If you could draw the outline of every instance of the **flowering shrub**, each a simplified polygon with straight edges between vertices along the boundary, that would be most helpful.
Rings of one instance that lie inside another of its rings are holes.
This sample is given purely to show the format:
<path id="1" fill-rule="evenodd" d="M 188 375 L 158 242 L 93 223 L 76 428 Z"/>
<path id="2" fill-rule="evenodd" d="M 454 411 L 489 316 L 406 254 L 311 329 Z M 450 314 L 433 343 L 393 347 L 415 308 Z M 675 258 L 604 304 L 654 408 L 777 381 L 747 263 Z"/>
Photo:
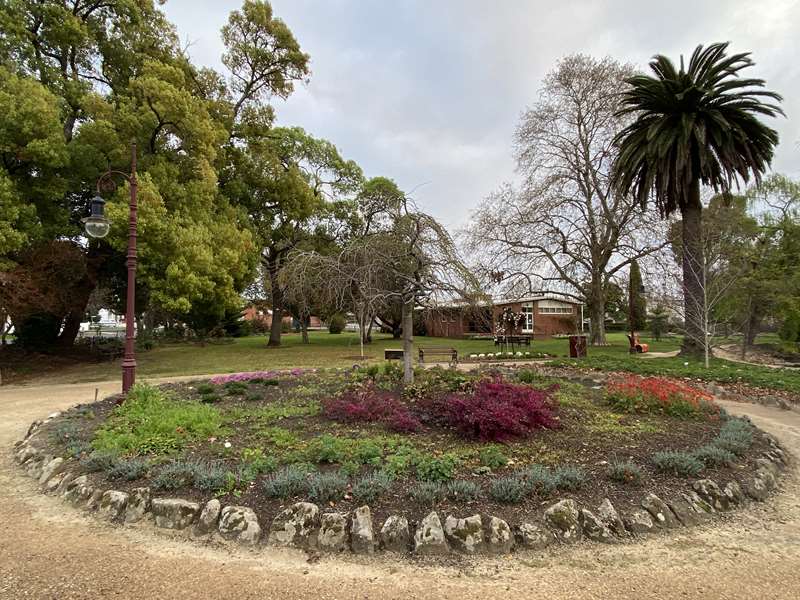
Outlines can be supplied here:
<path id="1" fill-rule="evenodd" d="M 402 432 L 413 432 L 418 430 L 421 425 L 419 421 L 402 401 L 397 396 L 390 392 L 377 389 L 370 383 L 346 391 L 342 395 L 323 401 L 323 414 L 330 419 L 347 422 L 358 421 L 374 421 L 381 422 L 393 431 Z"/>
<path id="2" fill-rule="evenodd" d="M 623 378 L 608 383 L 605 392 L 605 398 L 614 409 L 630 413 L 651 413 L 658 412 L 678 417 L 718 416 L 720 412 L 711 395 L 697 388 L 669 379 L 658 377 L 642 377 L 634 375 L 628 375 Z"/>
<path id="3" fill-rule="evenodd" d="M 226 375 L 222 375 L 211 378 L 209 382 L 216 385 L 224 384 L 232 382 L 248 382 L 252 380 L 268 380 L 278 378 L 282 373 L 279 371 L 256 371 L 254 372 L 245 372 Z M 308 371 L 304 369 L 296 368 L 287 373 L 295 377 L 302 375 Z M 285 371 L 283 374 L 287 374 Z"/>
<path id="4" fill-rule="evenodd" d="M 545 390 L 537 390 L 530 387 L 508 383 L 499 378 L 480 381 L 471 393 L 463 394 L 451 394 L 444 399 L 443 411 L 446 421 L 467 436 L 481 440 L 502 441 L 526 435 L 535 429 L 556 427 L 559 423 L 554 413 L 555 403 L 551 397 L 556 388 Z"/>

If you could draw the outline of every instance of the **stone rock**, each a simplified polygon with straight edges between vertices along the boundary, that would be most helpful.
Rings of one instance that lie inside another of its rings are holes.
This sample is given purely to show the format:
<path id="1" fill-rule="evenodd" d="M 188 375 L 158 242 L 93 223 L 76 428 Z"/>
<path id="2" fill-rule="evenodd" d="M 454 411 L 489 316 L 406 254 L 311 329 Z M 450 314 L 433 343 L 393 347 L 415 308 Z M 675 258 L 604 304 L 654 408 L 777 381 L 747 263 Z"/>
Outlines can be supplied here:
<path id="1" fill-rule="evenodd" d="M 44 486 L 62 467 L 64 460 L 62 457 L 55 457 L 42 468 L 42 471 L 38 481 L 39 485 Z"/>
<path id="2" fill-rule="evenodd" d="M 57 495 L 63 495 L 70 483 L 74 481 L 78 476 L 78 474 L 73 472 L 67 472 L 63 474 L 64 476 L 60 483 L 59 482 L 54 492 Z M 51 480 L 48 484 L 48 488 L 49 486 L 53 480 Z"/>
<path id="3" fill-rule="evenodd" d="M 405 517 L 397 515 L 393 515 L 388 517 L 380 531 L 380 543 L 383 550 L 397 552 L 406 552 L 410 549 L 411 537 L 408 520 Z"/>
<path id="4" fill-rule="evenodd" d="M 653 493 L 648 493 L 641 504 L 643 508 L 649 512 L 658 526 L 666 528 L 673 528 L 678 527 L 680 523 L 672 513 L 666 503 Z"/>
<path id="5" fill-rule="evenodd" d="M 221 511 L 221 504 L 219 500 L 215 498 L 208 501 L 204 506 L 195 525 L 193 532 L 196 535 L 205 535 L 217 530 L 219 520 Z"/>
<path id="6" fill-rule="evenodd" d="M 447 540 L 452 548 L 458 551 L 470 554 L 474 553 L 482 549 L 484 544 L 483 527 L 481 516 L 477 514 L 466 518 L 457 518 L 453 516 L 448 516 L 445 521 L 444 526 L 444 532 Z"/>
<path id="7" fill-rule="evenodd" d="M 590 511 L 586 509 L 581 509 L 581 520 L 584 535 L 592 540 L 604 543 L 612 543 L 615 541 L 610 530 L 600 518 Z"/>
<path id="8" fill-rule="evenodd" d="M 27 444 L 23 444 L 17 451 L 15 455 L 15 459 L 18 464 L 23 465 L 30 460 L 34 458 L 38 458 L 40 451 L 33 446 Z"/>
<path id="9" fill-rule="evenodd" d="M 370 508 L 366 505 L 358 508 L 354 511 L 350 521 L 350 542 L 352 551 L 357 554 L 372 554 L 374 551 L 375 541 L 371 513 Z"/>
<path id="10" fill-rule="evenodd" d="M 26 474 L 32 478 L 38 480 L 41 476 L 46 465 L 53 460 L 52 455 L 41 456 L 40 454 L 28 460 L 24 465 Z"/>
<path id="11" fill-rule="evenodd" d="M 124 521 L 127 523 L 132 523 L 137 522 L 143 519 L 146 513 L 150 510 L 151 498 L 151 493 L 149 488 L 145 487 L 135 488 L 130 494 L 126 509 Z"/>
<path id="12" fill-rule="evenodd" d="M 420 523 L 414 535 L 414 552 L 418 554 L 427 555 L 441 555 L 449 553 L 449 549 L 439 516 L 436 512 L 430 512 Z"/>
<path id="13" fill-rule="evenodd" d="M 769 489 L 764 479 L 756 475 L 744 482 L 743 489 L 745 494 L 751 498 L 758 501 L 762 501 L 766 500 L 769 494 Z"/>
<path id="14" fill-rule="evenodd" d="M 28 430 L 25 436 L 25 440 L 28 440 L 40 427 L 44 422 L 40 420 L 35 420 L 37 421 L 32 422 L 28 429 Z"/>
<path id="15" fill-rule="evenodd" d="M 153 499 L 151 502 L 151 512 L 157 527 L 171 529 L 180 530 L 192 525 L 197 518 L 200 512 L 200 504 L 182 499 L 170 498 L 172 499 Z"/>
<path id="16" fill-rule="evenodd" d="M 347 550 L 347 523 L 346 516 L 340 513 L 324 513 L 321 517 L 321 523 L 318 538 L 318 548 L 323 551 L 332 552 L 342 552 Z"/>
<path id="17" fill-rule="evenodd" d="M 61 472 L 55 474 L 47 480 L 43 487 L 43 491 L 46 493 L 52 493 L 56 492 L 66 478 L 71 475 L 67 472 Z"/>
<path id="18" fill-rule="evenodd" d="M 490 516 L 487 528 L 486 543 L 486 547 L 489 552 L 493 554 L 506 554 L 512 551 L 514 543 L 514 536 L 511 529 L 506 521 L 494 516 Z"/>
<path id="19" fill-rule="evenodd" d="M 102 494 L 101 498 L 98 505 L 98 514 L 103 518 L 111 520 L 118 520 L 123 516 L 129 500 L 129 494 L 114 490 L 108 490 Z"/>
<path id="20" fill-rule="evenodd" d="M 303 547 L 314 547 L 316 543 L 317 532 L 319 525 L 319 510 L 316 504 L 305 502 L 299 502 L 279 513 L 274 519 L 270 527 L 268 539 L 269 543 L 277 545 Z"/>
<path id="21" fill-rule="evenodd" d="M 694 490 L 689 490 L 685 492 L 681 492 L 681 495 L 696 513 L 702 518 L 707 518 L 710 514 L 715 512 L 714 508 L 707 502 L 700 497 Z"/>
<path id="22" fill-rule="evenodd" d="M 566 499 L 560 501 L 546 509 L 544 513 L 545 520 L 555 531 L 559 540 L 569 543 L 577 541 L 581 538 L 580 514 L 576 502 L 571 499 Z"/>
<path id="23" fill-rule="evenodd" d="M 515 530 L 515 538 L 518 546 L 529 550 L 542 550 L 552 544 L 555 540 L 553 533 L 549 530 L 534 523 L 521 523 Z"/>
<path id="24" fill-rule="evenodd" d="M 773 473 L 769 470 L 765 468 L 758 468 L 755 473 L 755 477 L 756 477 L 762 480 L 764 485 L 768 490 L 774 490 L 777 486 L 777 480 Z"/>
<path id="25" fill-rule="evenodd" d="M 773 476 L 777 478 L 780 474 L 780 468 L 773 462 L 767 458 L 759 458 L 755 460 L 755 464 L 759 467 L 764 469 L 770 472 Z"/>
<path id="26" fill-rule="evenodd" d="M 742 504 L 747 500 L 738 482 L 736 481 L 732 481 L 724 485 L 723 492 L 728 498 L 731 504 Z"/>
<path id="27" fill-rule="evenodd" d="M 693 490 L 703 499 L 711 505 L 716 511 L 725 511 L 730 509 L 730 503 L 728 498 L 714 481 L 709 479 L 696 480 L 692 485 Z"/>
<path id="28" fill-rule="evenodd" d="M 261 529 L 256 515 L 252 509 L 248 507 L 236 506 L 226 506 L 221 510 L 218 529 L 219 533 L 224 537 L 228 539 L 234 539 L 240 543 L 252 546 L 257 544 L 261 536 Z"/>
<path id="29" fill-rule="evenodd" d="M 674 499 L 667 501 L 668 506 L 679 522 L 685 526 L 690 526 L 697 525 L 701 520 L 701 516 L 685 499 Z"/>
<path id="30" fill-rule="evenodd" d="M 98 508 L 104 493 L 104 490 L 100 489 L 95 489 L 87 501 L 85 508 L 88 510 L 94 510 Z"/>
<path id="31" fill-rule="evenodd" d="M 623 517 L 623 521 L 626 529 L 631 533 L 636 534 L 643 534 L 650 533 L 654 527 L 653 521 L 649 512 L 641 509 L 635 509 Z"/>
<path id="32" fill-rule="evenodd" d="M 88 501 L 94 492 L 94 487 L 86 475 L 82 475 L 71 480 L 66 486 L 62 495 L 66 501 L 75 506 Z"/>
<path id="33" fill-rule="evenodd" d="M 623 523 L 617 511 L 609 499 L 605 498 L 598 507 L 597 511 L 597 515 L 602 522 L 614 533 L 619 536 L 623 536 L 627 533 Z"/>

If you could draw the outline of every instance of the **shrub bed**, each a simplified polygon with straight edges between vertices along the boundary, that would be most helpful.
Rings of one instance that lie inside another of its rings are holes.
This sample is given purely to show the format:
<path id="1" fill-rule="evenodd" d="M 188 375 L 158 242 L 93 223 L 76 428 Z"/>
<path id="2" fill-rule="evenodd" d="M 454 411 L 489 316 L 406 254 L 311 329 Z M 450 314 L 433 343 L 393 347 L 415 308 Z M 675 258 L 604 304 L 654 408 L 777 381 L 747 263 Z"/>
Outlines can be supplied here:
<path id="1" fill-rule="evenodd" d="M 493 513 L 512 522 L 558 497 L 572 497 L 591 507 L 605 497 L 624 506 L 627 499 L 640 501 L 644 487 L 657 493 L 684 484 L 686 475 L 733 477 L 754 460 L 763 445 L 751 425 L 704 408 L 707 398 L 672 394 L 642 401 L 637 390 L 633 402 L 612 402 L 621 388 L 611 388 L 613 393 L 542 377 L 535 369 L 517 370 L 506 368 L 469 373 L 444 369 L 417 371 L 414 385 L 402 386 L 400 369 L 390 364 L 345 370 L 289 372 L 261 371 L 157 388 L 138 385 L 121 406 L 113 398 L 69 412 L 47 427 L 52 453 L 75 461 L 76 467 L 124 491 L 148 485 L 155 492 L 203 501 L 214 495 L 226 502 L 253 506 L 259 514 L 274 514 L 291 501 L 308 500 L 346 513 L 367 502 L 377 517 L 397 513 L 420 519 L 431 507 L 455 514 Z M 683 404 L 698 408 L 689 415 Z M 670 404 L 681 404 L 681 410 L 669 410 Z"/>

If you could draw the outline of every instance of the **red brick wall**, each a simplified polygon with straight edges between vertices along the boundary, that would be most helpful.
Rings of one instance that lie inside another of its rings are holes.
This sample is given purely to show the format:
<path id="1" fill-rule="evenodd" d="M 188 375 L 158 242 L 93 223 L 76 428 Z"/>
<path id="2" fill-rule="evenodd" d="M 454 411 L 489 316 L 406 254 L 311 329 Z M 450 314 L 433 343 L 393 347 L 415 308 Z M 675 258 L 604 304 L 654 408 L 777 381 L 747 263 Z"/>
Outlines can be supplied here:
<path id="1" fill-rule="evenodd" d="M 535 337 L 548 337 L 560 334 L 571 334 L 576 332 L 579 326 L 580 310 L 580 306 L 573 305 L 573 314 L 565 314 L 539 313 L 539 301 L 533 301 L 533 331 L 532 335 Z M 518 314 L 522 309 L 522 303 L 518 303 L 501 304 L 494 306 L 494 322 L 493 326 L 497 324 L 498 319 L 504 308 L 509 307 Z M 512 333 L 515 335 L 530 335 L 530 332 L 522 332 L 522 324 Z"/>

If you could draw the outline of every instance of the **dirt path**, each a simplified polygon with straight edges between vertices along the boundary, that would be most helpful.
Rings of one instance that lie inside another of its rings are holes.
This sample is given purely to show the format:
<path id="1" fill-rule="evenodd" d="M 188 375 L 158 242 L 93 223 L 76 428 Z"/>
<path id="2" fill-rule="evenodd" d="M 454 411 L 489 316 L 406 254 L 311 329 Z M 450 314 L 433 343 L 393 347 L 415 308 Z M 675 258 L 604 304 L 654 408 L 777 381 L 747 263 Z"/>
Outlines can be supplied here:
<path id="1" fill-rule="evenodd" d="M 117 383 L 0 388 L 0 599 L 130 598 L 135 599 L 197 598 L 252 599 L 338 598 L 359 599 L 493 598 L 602 599 L 743 598 L 800 599 L 800 482 L 795 471 L 785 480 L 783 492 L 766 504 L 756 505 L 715 526 L 690 529 L 636 543 L 607 546 L 588 544 L 546 554 L 517 555 L 503 559 L 458 560 L 445 566 L 378 557 L 374 559 L 326 559 L 309 565 L 302 553 L 264 548 L 256 552 L 186 542 L 148 528 L 123 528 L 104 525 L 78 511 L 66 508 L 60 500 L 36 494 L 30 480 L 19 475 L 10 460 L 9 446 L 23 434 L 30 421 L 81 401 L 91 401 L 98 386 L 102 395 L 117 390 Z M 757 424 L 776 435 L 796 455 L 800 455 L 800 414 L 754 405 L 723 403 L 730 412 L 750 415 Z"/>

